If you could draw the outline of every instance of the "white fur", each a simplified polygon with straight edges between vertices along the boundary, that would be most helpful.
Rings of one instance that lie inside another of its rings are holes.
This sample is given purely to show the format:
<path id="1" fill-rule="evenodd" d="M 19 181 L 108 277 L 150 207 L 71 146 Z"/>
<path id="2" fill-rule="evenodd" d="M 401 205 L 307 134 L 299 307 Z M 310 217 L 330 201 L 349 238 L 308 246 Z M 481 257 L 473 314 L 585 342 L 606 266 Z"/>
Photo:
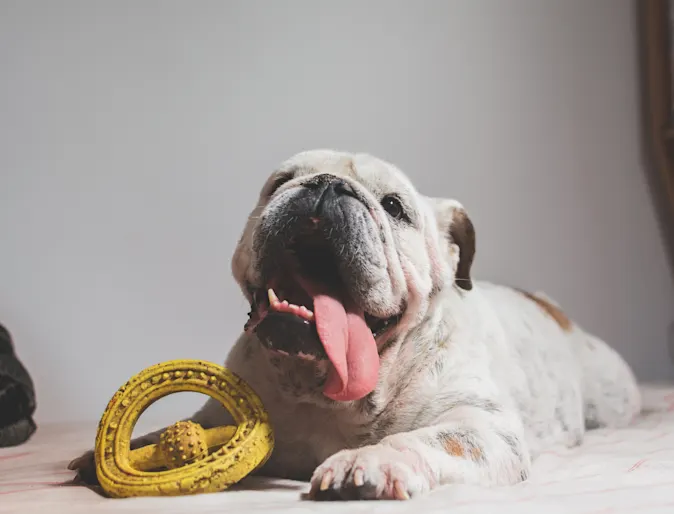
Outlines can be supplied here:
<path id="1" fill-rule="evenodd" d="M 228 357 L 225 365 L 246 380 L 259 394 L 269 412 L 276 434 L 276 449 L 261 473 L 268 475 L 311 480 L 311 495 L 317 499 L 372 498 L 405 498 L 431 490 L 438 485 L 458 482 L 491 486 L 516 483 L 528 477 L 531 461 L 543 448 L 559 441 L 570 446 L 582 443 L 586 426 L 625 426 L 641 409 L 636 382 L 628 366 L 610 347 L 575 324 L 565 331 L 539 304 L 515 289 L 476 281 L 472 290 L 465 290 L 454 278 L 465 248 L 447 234 L 459 211 L 465 213 L 459 202 L 422 197 L 396 167 L 370 156 L 327 151 L 304 152 L 285 162 L 264 187 L 258 204 L 251 215 L 233 259 L 232 269 L 245 294 L 247 285 L 258 280 L 253 244 L 254 233 L 265 219 L 274 218 L 274 200 L 317 172 L 343 176 L 366 193 L 373 218 L 384 227 L 384 243 L 379 255 L 388 265 L 388 279 L 373 298 L 363 298 L 363 303 L 388 314 L 404 297 L 407 307 L 401 323 L 384 340 L 377 340 L 382 354 L 378 386 L 368 399 L 340 404 L 326 400 L 319 392 L 300 387 L 325 370 L 325 364 L 300 363 L 269 354 L 251 335 L 244 332 Z M 416 222 L 412 228 L 392 224 L 378 205 L 380 195 L 393 188 L 410 204 Z M 212 400 L 191 418 L 208 427 L 232 422 L 228 414 Z M 264 197 L 275 177 L 291 168 L 297 175 L 270 198 Z M 73 462 L 72 468 L 84 468 L 92 464 L 91 453 Z M 156 441 L 157 432 L 134 442 L 136 446 Z"/>

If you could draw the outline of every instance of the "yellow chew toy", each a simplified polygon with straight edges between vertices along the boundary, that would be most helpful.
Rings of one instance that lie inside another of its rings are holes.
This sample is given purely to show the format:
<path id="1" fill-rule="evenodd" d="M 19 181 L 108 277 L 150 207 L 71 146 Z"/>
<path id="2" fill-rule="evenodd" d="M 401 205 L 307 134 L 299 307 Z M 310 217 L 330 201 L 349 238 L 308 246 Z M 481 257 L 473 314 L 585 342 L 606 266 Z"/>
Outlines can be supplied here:
<path id="1" fill-rule="evenodd" d="M 133 377 L 117 391 L 108 404 L 99 424 L 95 447 L 96 473 L 102 488 L 110 497 L 153 496 L 172 496 L 221 491 L 236 483 L 265 463 L 271 454 L 274 443 L 273 432 L 260 399 L 246 383 L 232 372 L 216 364 L 195 360 L 175 360 L 149 367 Z M 131 451 L 130 444 L 133 429 L 142 412 L 160 398 L 183 390 L 206 394 L 218 401 L 231 413 L 238 426 L 224 426 L 206 430 L 196 423 L 182 420 L 161 433 L 160 443 Z"/>

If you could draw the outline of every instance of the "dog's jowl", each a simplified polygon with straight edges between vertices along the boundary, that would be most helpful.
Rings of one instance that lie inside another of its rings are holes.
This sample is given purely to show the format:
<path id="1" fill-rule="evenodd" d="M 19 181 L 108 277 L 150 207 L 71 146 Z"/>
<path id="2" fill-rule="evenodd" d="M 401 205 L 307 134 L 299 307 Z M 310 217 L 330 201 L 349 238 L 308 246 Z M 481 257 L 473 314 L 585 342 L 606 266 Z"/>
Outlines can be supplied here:
<path id="1" fill-rule="evenodd" d="M 586 428 L 626 426 L 640 410 L 640 398 L 633 374 L 617 353 L 569 319 L 555 301 L 540 293 L 531 293 L 475 280 L 470 271 L 476 252 L 476 229 L 460 202 L 422 196 L 397 167 L 368 155 L 319 150 L 299 153 L 281 165 L 264 184 L 239 241 L 232 262 L 232 272 L 252 308 L 225 365 L 246 380 L 261 397 L 270 414 L 276 435 L 276 449 L 259 474 L 311 481 L 311 499 L 408 499 L 443 484 L 464 483 L 488 486 L 514 484 L 529 477 L 532 457 L 551 444 L 581 445 Z M 191 418 L 206 428 L 232 422 L 227 413 L 212 400 Z M 70 463 L 72 469 L 91 470 L 94 461 L 90 452 Z M 156 441 L 158 431 L 132 442 L 135 447 Z"/>

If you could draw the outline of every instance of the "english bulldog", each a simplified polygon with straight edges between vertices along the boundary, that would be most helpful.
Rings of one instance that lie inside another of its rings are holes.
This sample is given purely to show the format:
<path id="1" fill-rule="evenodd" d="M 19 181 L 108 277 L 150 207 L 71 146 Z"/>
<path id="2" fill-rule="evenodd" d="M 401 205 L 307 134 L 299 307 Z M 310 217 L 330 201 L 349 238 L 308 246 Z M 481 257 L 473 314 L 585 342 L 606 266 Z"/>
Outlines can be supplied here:
<path id="1" fill-rule="evenodd" d="M 635 378 L 627 364 L 612 348 L 571 321 L 554 301 L 544 295 L 474 280 L 470 273 L 476 249 L 475 228 L 460 202 L 421 195 L 398 167 L 370 155 L 317 150 L 297 154 L 282 164 L 265 183 L 233 255 L 231 271 L 252 308 L 243 331 L 224 364 L 251 385 L 267 408 L 276 435 L 275 451 L 260 471 L 261 475 L 311 481 L 308 497 L 317 500 L 380 499 L 406 500 L 446 484 L 507 485 L 527 480 L 533 458 L 545 448 L 557 444 L 580 445 L 588 428 L 625 426 L 640 412 L 640 397 Z M 229 414 L 212 399 L 190 418 L 206 428 L 233 423 Z M 84 476 L 92 476 L 93 456 L 91 451 L 69 464 Z M 159 431 L 134 440 L 133 447 L 157 442 Z"/>

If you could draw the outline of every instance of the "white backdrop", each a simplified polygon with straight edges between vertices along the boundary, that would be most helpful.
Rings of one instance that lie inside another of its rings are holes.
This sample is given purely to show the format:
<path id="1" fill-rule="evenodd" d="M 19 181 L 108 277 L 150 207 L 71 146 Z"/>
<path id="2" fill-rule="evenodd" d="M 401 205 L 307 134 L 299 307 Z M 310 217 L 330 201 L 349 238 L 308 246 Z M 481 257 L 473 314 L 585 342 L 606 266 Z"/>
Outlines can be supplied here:
<path id="1" fill-rule="evenodd" d="M 229 260 L 241 228 L 262 182 L 277 163 L 297 151 L 318 146 L 367 151 L 393 161 L 406 170 L 423 192 L 455 197 L 466 203 L 478 230 L 477 276 L 549 292 L 577 319 L 624 353 L 644 380 L 672 377 L 665 336 L 674 318 L 674 291 L 641 162 L 635 19 L 630 0 L 372 1 L 313 2 L 309 1 L 119 1 L 115 2 L 3 0 L 0 6 L 0 319 L 14 334 L 19 354 L 37 383 L 39 421 L 98 418 L 111 395 L 130 375 L 155 362 L 182 357 L 222 360 L 243 325 L 247 308 L 229 273 Z M 171 407 L 193 408 L 194 398 L 173 400 Z M 185 414 L 158 410 L 174 419 Z"/>

